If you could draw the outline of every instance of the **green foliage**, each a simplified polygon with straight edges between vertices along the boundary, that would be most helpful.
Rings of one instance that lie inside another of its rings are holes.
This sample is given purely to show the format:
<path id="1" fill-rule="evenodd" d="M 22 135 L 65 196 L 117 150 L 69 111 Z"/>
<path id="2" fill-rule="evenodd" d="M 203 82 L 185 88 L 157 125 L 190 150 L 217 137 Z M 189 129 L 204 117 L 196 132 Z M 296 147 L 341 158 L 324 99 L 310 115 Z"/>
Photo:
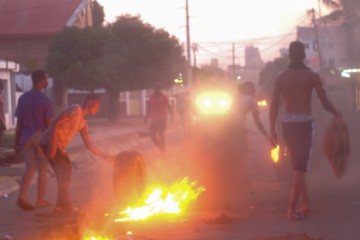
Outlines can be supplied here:
<path id="1" fill-rule="evenodd" d="M 81 29 L 74 27 L 66 28 L 54 37 L 49 48 L 49 53 L 46 62 L 46 69 L 50 76 L 56 79 L 64 82 L 66 86 L 78 89 L 87 90 L 93 90 L 103 86 L 101 71 L 102 63 L 100 59 L 104 56 L 106 44 L 110 35 L 106 28 L 89 28 Z"/>
<path id="2" fill-rule="evenodd" d="M 108 52 L 104 58 L 104 73 L 108 82 L 108 87 L 114 90 L 115 87 L 118 91 L 144 89 L 150 87 L 155 81 L 160 83 L 165 87 L 169 87 L 178 75 L 185 67 L 185 59 L 183 55 L 183 50 L 176 38 L 171 36 L 165 31 L 160 29 L 156 29 L 150 25 L 143 22 L 139 17 L 127 15 L 123 15 L 115 23 L 110 26 L 112 37 L 109 43 Z"/>
<path id="3" fill-rule="evenodd" d="M 80 29 L 74 27 L 65 29 L 54 37 L 49 47 L 49 52 L 46 62 L 46 69 L 50 76 L 54 78 L 56 83 L 61 83 L 67 87 L 84 90 L 94 90 L 98 88 L 105 88 L 109 96 L 109 107 L 114 110 L 109 112 L 116 115 L 119 94 L 123 91 L 145 89 L 151 87 L 154 82 L 158 82 L 164 87 L 170 87 L 180 72 L 184 72 L 185 66 L 185 58 L 183 55 L 183 50 L 178 40 L 167 32 L 161 29 L 156 29 L 152 26 L 145 23 L 137 16 L 124 15 L 118 18 L 116 22 L 105 27 L 99 27 Z"/>
<path id="4" fill-rule="evenodd" d="M 98 27 L 102 27 L 104 22 L 105 16 L 103 7 L 95 0 L 93 2 L 92 0 L 93 7 L 92 11 L 93 23 L 93 27 L 98 28 Z"/>
<path id="5" fill-rule="evenodd" d="M 97 88 L 105 87 L 108 91 L 117 92 L 128 90 L 144 89 L 149 87 L 156 81 L 161 83 L 165 87 L 169 87 L 173 82 L 177 75 L 185 69 L 185 59 L 183 55 L 183 50 L 178 40 L 167 32 L 161 29 L 156 29 L 150 25 L 145 23 L 138 17 L 124 15 L 118 19 L 115 23 L 107 27 L 78 29 L 74 27 L 66 28 L 60 33 L 55 36 L 50 44 L 48 56 L 46 60 L 46 69 L 51 77 L 64 82 L 66 86 L 78 89 L 87 90 L 93 90 Z"/>
<path id="6" fill-rule="evenodd" d="M 287 57 L 282 57 L 274 59 L 274 60 L 267 63 L 260 73 L 259 85 L 266 93 L 268 96 L 272 92 L 274 84 L 275 77 L 288 66 L 289 62 L 289 58 Z"/>
<path id="7" fill-rule="evenodd" d="M 6 130 L 3 135 L 2 138 L 2 144 L 5 145 L 9 146 L 10 145 L 14 145 L 15 141 L 15 132 L 11 130 Z"/>

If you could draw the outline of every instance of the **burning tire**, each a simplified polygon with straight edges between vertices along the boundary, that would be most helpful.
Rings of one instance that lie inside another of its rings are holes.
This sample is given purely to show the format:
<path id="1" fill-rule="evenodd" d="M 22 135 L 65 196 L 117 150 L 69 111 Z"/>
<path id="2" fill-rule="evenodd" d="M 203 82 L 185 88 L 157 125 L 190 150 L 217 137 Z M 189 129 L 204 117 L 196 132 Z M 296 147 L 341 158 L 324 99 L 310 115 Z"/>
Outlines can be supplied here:
<path id="1" fill-rule="evenodd" d="M 142 196 L 144 192 L 146 179 L 145 178 L 145 165 L 143 156 L 139 152 L 135 151 L 125 151 L 118 154 L 114 163 L 113 172 L 113 178 L 114 192 L 117 205 L 121 208 L 127 207 L 131 204 L 137 203 L 137 202 Z"/>

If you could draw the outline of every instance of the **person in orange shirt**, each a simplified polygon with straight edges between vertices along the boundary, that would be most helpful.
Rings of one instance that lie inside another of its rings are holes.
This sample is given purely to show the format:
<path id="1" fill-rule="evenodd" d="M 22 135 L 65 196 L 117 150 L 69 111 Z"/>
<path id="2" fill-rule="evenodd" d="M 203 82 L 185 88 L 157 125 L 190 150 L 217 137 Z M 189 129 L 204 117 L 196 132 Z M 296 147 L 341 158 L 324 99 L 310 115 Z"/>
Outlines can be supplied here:
<path id="1" fill-rule="evenodd" d="M 149 106 L 145 120 L 146 123 L 148 118 L 150 118 L 149 133 L 150 138 L 154 143 L 161 151 L 165 151 L 165 133 L 167 122 L 167 116 L 169 112 L 172 120 L 173 120 L 173 114 L 171 106 L 168 97 L 161 91 L 161 87 L 159 84 L 155 84 L 153 88 L 155 92 L 150 96 L 149 101 Z"/>

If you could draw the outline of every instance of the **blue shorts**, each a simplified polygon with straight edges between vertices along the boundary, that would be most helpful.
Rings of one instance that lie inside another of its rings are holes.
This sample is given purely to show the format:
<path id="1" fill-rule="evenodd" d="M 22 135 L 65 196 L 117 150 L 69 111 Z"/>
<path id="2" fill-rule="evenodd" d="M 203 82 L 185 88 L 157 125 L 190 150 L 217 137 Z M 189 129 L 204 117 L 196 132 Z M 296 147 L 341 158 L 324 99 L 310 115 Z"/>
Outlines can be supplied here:
<path id="1" fill-rule="evenodd" d="M 313 128 L 312 121 L 306 121 L 304 122 L 283 122 L 283 134 L 284 138 L 287 148 L 292 160 L 293 166 L 293 171 L 307 172 L 309 164 L 310 157 L 310 153 L 313 140 Z"/>

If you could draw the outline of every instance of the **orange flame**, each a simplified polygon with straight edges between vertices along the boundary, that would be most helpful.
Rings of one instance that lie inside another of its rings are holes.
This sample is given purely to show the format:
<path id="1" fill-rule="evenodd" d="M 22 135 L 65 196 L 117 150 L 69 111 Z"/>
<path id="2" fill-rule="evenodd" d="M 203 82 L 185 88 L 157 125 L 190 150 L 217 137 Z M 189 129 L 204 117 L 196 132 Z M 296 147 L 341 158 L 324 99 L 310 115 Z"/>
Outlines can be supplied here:
<path id="1" fill-rule="evenodd" d="M 152 190 L 147 191 L 151 193 L 142 201 L 135 208 L 129 207 L 125 210 L 119 213 L 122 217 L 115 220 L 115 222 L 137 221 L 142 220 L 149 218 L 153 216 L 166 215 L 178 215 L 188 206 L 190 202 L 196 200 L 197 198 L 205 189 L 204 187 L 196 187 L 196 182 L 188 183 L 188 179 L 186 176 L 183 180 L 172 185 L 171 187 L 167 189 L 164 187 L 157 187 Z"/>
<path id="2" fill-rule="evenodd" d="M 280 146 L 278 145 L 272 149 L 271 152 L 271 157 L 274 163 L 276 163 L 280 160 L 279 159 Z"/>

